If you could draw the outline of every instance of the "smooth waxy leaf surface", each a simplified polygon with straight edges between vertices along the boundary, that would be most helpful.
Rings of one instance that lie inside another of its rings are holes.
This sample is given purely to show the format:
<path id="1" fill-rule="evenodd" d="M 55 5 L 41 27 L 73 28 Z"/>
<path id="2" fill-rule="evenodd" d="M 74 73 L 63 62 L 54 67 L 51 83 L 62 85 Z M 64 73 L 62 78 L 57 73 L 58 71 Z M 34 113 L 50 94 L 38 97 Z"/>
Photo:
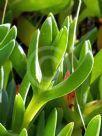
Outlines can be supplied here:
<path id="1" fill-rule="evenodd" d="M 49 116 L 47 122 L 47 123 L 44 130 L 44 136 L 49 136 L 47 135 L 51 136 L 55 136 L 56 127 L 57 121 L 57 110 L 56 109 L 52 110 L 52 111 Z"/>
<path id="2" fill-rule="evenodd" d="M 74 125 L 73 121 L 72 123 L 67 124 L 61 131 L 58 135 L 59 136 L 71 136 L 72 134 L 73 129 Z"/>
<path id="3" fill-rule="evenodd" d="M 11 54 L 10 57 L 10 59 L 14 68 L 19 75 L 20 77 L 24 77 L 24 74 L 25 76 L 27 66 L 26 65 L 27 61 L 26 63 L 27 59 L 26 61 L 26 56 L 21 46 L 16 42 L 14 49 Z"/>
<path id="4" fill-rule="evenodd" d="M 28 136 L 27 132 L 28 131 L 24 128 L 21 132 L 19 136 Z"/>
<path id="5" fill-rule="evenodd" d="M 89 123 L 85 133 L 85 136 L 99 136 L 101 123 L 101 117 L 102 116 L 98 115 L 94 117 Z"/>
<path id="6" fill-rule="evenodd" d="M 102 48 L 96 55 L 94 58 L 94 64 L 91 77 L 91 85 L 102 73 L 102 63 L 100 63 L 102 59 Z"/>
<path id="7" fill-rule="evenodd" d="M 19 93 L 18 95 L 16 95 L 15 99 L 13 112 L 12 121 L 12 130 L 15 132 L 19 132 L 21 129 L 24 115 L 25 109 L 25 107 L 21 96 L 20 95 Z"/>
<path id="8" fill-rule="evenodd" d="M 13 50 L 15 45 L 15 41 L 13 40 L 9 42 L 8 41 L 7 45 L 6 45 L 2 48 L 0 48 L 0 65 L 3 65 L 8 58 L 11 54 Z"/>
<path id="9" fill-rule="evenodd" d="M 46 93 L 45 91 L 45 96 L 48 95 L 47 99 L 46 97 L 45 99 L 49 100 L 54 99 L 58 97 L 60 97 L 72 91 L 73 90 L 74 90 L 78 87 L 83 83 L 90 73 L 92 69 L 93 65 L 93 56 L 91 52 L 89 51 L 85 57 L 82 62 L 77 68 L 73 74 L 66 80 L 61 83 L 60 83 L 51 89 L 49 89 Z M 83 66 L 87 66 L 85 70 Z M 82 75 L 80 72 L 80 71 L 83 73 Z"/>
<path id="10" fill-rule="evenodd" d="M 8 32 L 10 28 L 10 24 L 2 24 L 4 25 L 0 25 L 0 42 L 2 42 L 2 41 Z"/>

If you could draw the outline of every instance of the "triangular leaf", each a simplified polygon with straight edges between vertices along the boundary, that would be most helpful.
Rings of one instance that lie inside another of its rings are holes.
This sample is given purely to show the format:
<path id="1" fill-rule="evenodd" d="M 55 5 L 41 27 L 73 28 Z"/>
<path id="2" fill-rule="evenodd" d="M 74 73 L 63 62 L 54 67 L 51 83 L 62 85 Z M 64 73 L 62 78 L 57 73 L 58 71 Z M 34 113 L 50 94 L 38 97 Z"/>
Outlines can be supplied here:
<path id="1" fill-rule="evenodd" d="M 12 130 L 15 132 L 19 132 L 21 129 L 24 115 L 25 109 L 24 103 L 21 96 L 19 95 L 21 94 L 17 94 L 15 98 L 14 106 L 12 120 Z"/>
<path id="2" fill-rule="evenodd" d="M 85 136 L 99 136 L 101 124 L 101 117 L 102 116 L 98 115 L 94 117 L 89 123 L 85 133 Z"/>
<path id="3" fill-rule="evenodd" d="M 57 135 L 60 136 L 71 136 L 72 134 L 73 129 L 74 125 L 74 123 L 72 122 L 68 124 L 61 130 L 61 132 Z"/>

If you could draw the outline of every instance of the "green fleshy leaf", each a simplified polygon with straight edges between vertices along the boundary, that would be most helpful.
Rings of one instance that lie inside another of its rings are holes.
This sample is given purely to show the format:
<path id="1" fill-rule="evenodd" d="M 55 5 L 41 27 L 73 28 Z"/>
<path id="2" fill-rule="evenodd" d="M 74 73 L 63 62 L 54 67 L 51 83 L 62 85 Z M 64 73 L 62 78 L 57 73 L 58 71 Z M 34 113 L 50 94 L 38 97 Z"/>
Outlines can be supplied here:
<path id="1" fill-rule="evenodd" d="M 102 63 L 100 63 L 102 59 L 102 49 L 95 55 L 94 60 L 94 64 L 91 77 L 91 85 L 102 73 Z"/>
<path id="2" fill-rule="evenodd" d="M 99 0 L 94 0 L 93 6 L 91 6 L 91 5 L 93 1 L 91 0 L 84 0 L 84 2 L 89 10 L 89 11 L 94 13 L 94 15 L 100 17 L 101 16 L 101 12 L 99 4 Z"/>
<path id="3" fill-rule="evenodd" d="M 9 61 L 5 62 L 4 66 L 3 64 L 4 72 L 4 89 L 6 90 L 7 85 L 9 78 L 10 73 L 12 69 L 12 66 L 11 61 L 7 60 Z"/>
<path id="4" fill-rule="evenodd" d="M 52 111 L 49 116 L 47 120 L 47 122 L 46 126 L 44 130 L 44 136 L 49 136 L 47 135 L 51 136 L 55 136 L 56 127 L 57 121 L 57 110 L 55 109 L 53 110 Z"/>
<path id="5" fill-rule="evenodd" d="M 82 84 L 89 75 L 92 70 L 93 64 L 93 56 L 90 50 L 85 57 L 82 62 L 77 68 L 73 74 L 66 80 L 61 83 L 60 83 L 51 89 L 50 89 L 43 94 L 44 95 L 47 97 L 44 99 L 50 100 L 55 99 L 55 98 L 63 96 L 68 93 L 72 91 L 73 90 L 74 90 Z M 80 72 L 80 71 L 83 73 L 82 75 Z M 86 66 L 85 70 L 84 67 L 84 66 Z"/>
<path id="6" fill-rule="evenodd" d="M 27 75 L 26 73 L 21 83 L 19 92 L 22 97 L 23 101 L 24 99 L 24 104 L 26 102 L 26 98 L 30 87 L 30 80 L 29 82 L 30 78 L 28 77 L 28 73 Z"/>
<path id="7" fill-rule="evenodd" d="M 70 25 L 72 21 L 72 19 L 68 16 L 67 16 L 64 21 L 62 27 L 67 26 L 65 27 L 69 30 Z"/>
<path id="8" fill-rule="evenodd" d="M 25 109 L 25 107 L 21 96 L 20 95 L 19 93 L 18 95 L 16 95 L 15 99 L 13 112 L 12 121 L 12 130 L 15 132 L 19 132 L 21 129 L 24 115 Z"/>
<path id="9" fill-rule="evenodd" d="M 11 54 L 10 57 L 10 59 L 14 68 L 19 75 L 20 77 L 24 77 L 24 74 L 25 76 L 27 66 L 26 65 L 27 61 L 26 63 L 26 56 L 21 46 L 16 42 L 14 49 Z"/>
<path id="10" fill-rule="evenodd" d="M 85 136 L 99 136 L 101 124 L 101 117 L 102 116 L 98 115 L 94 117 L 89 123 L 85 133 Z"/>
<path id="11" fill-rule="evenodd" d="M 8 32 L 10 28 L 10 24 L 2 24 L 4 25 L 0 25 L 0 42 L 2 42 L 2 41 Z"/>
<path id="12" fill-rule="evenodd" d="M 53 14 L 51 13 L 50 12 L 49 17 L 51 17 L 52 21 L 52 43 L 54 41 L 56 37 L 59 32 L 56 20 L 55 19 Z"/>
<path id="13" fill-rule="evenodd" d="M 8 136 L 8 133 L 5 127 L 0 123 L 0 136 Z"/>
<path id="14" fill-rule="evenodd" d="M 68 124 L 61 130 L 61 132 L 57 135 L 60 136 L 71 136 L 72 134 L 72 132 L 74 127 L 74 123 L 72 122 Z"/>
<path id="15" fill-rule="evenodd" d="M 44 131 L 45 123 L 45 115 L 43 110 L 41 114 L 40 114 L 37 126 L 36 136 L 40 136 L 43 135 Z"/>
<path id="16" fill-rule="evenodd" d="M 0 48 L 4 47 L 6 44 L 9 44 L 7 43 L 14 39 L 16 38 L 17 34 L 17 30 L 15 26 L 13 26 L 4 38 L 0 44 Z"/>
<path id="17" fill-rule="evenodd" d="M 28 57 L 27 70 L 27 75 L 30 81 L 33 85 L 38 85 L 36 84 L 41 82 L 41 78 L 42 78 L 41 72 L 38 59 L 38 47 L 39 37 L 40 33 L 38 29 L 34 34 L 33 37 L 33 38 L 29 47 L 28 53 Z"/>
<path id="18" fill-rule="evenodd" d="M 8 111 L 7 122 L 6 120 L 7 125 L 6 125 L 9 130 L 11 127 L 11 123 L 13 112 L 14 103 L 16 92 L 16 84 L 14 80 L 15 79 L 11 79 L 9 83 L 8 82 L 7 91 L 9 101 L 8 106 Z"/>
<path id="19" fill-rule="evenodd" d="M 6 124 L 8 113 L 8 107 L 9 101 L 7 92 L 4 90 L 2 90 L 2 98 L 0 104 L 0 121 L 4 126 Z"/>
<path id="20" fill-rule="evenodd" d="M 68 46 L 67 49 L 69 53 L 73 47 L 73 40 L 75 33 L 75 27 L 76 19 L 74 19 L 71 23 L 69 29 L 69 33 L 68 42 Z"/>
<path id="21" fill-rule="evenodd" d="M 42 25 L 40 35 L 39 44 L 39 48 L 46 46 L 49 46 L 51 44 L 52 40 L 52 21 L 51 17 L 48 17 Z"/>
<path id="22" fill-rule="evenodd" d="M 62 10 L 63 9 L 69 4 L 70 0 L 65 1 L 61 0 L 60 1 L 54 0 L 46 1 L 48 0 L 39 1 L 41 0 L 37 1 L 29 1 L 29 4 L 27 0 L 25 2 L 21 1 L 23 0 L 15 2 L 12 0 L 10 2 L 10 8 L 13 9 L 14 13 L 18 14 L 17 15 L 25 11 L 27 12 L 28 11 L 40 11 L 44 12 L 44 14 L 46 13 L 47 14 L 52 11 L 52 12 L 56 13 Z"/>
<path id="23" fill-rule="evenodd" d="M 0 50 L 0 65 L 3 65 L 8 58 L 11 54 L 13 50 L 15 45 L 15 41 L 13 40 L 9 42 L 8 41 L 7 45 L 6 45 L 2 48 Z"/>
<path id="24" fill-rule="evenodd" d="M 82 47 L 80 54 L 79 63 L 81 63 L 84 58 L 89 50 L 91 50 L 91 46 L 90 41 L 85 41 Z"/>
<path id="25" fill-rule="evenodd" d="M 61 29 L 55 40 L 49 48 L 47 49 L 48 51 L 46 55 L 44 57 L 48 59 L 44 61 L 46 62 L 43 62 L 43 64 L 41 68 L 42 68 L 42 79 L 43 77 L 41 84 L 42 87 L 43 85 L 44 89 L 48 88 L 53 78 L 56 73 L 56 71 L 64 56 L 67 46 L 68 35 L 68 31 L 67 31 L 66 27 L 65 27 Z"/>
<path id="26" fill-rule="evenodd" d="M 99 79 L 99 89 L 100 95 L 100 99 L 102 99 L 102 74 Z"/>
<path id="27" fill-rule="evenodd" d="M 24 128 L 21 132 L 19 136 L 28 136 L 27 132 L 28 131 Z"/>
<path id="28" fill-rule="evenodd" d="M 102 109 L 101 111 L 102 107 L 102 100 L 95 100 L 90 102 L 89 102 L 86 104 L 85 105 L 83 113 L 84 119 L 86 126 L 88 124 L 90 120 L 98 114 L 100 113 L 101 117 L 102 115 Z M 91 108 L 90 109 L 90 107 L 91 107 Z"/>
<path id="29" fill-rule="evenodd" d="M 97 30 L 98 29 L 94 28 L 93 29 L 83 36 L 82 37 L 79 41 L 79 42 L 75 44 L 74 54 L 75 54 L 78 58 L 83 44 L 85 41 L 85 40 L 89 39 L 87 40 L 91 40 L 90 41 L 93 46 L 94 41 L 95 42 L 97 35 Z"/>

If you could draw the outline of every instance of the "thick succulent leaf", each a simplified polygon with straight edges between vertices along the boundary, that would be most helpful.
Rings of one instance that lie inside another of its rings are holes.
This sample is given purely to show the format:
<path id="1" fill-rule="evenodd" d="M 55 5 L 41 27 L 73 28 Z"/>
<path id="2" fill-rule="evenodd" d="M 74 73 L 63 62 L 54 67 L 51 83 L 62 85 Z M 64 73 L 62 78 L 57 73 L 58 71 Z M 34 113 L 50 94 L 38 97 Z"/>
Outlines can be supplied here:
<path id="1" fill-rule="evenodd" d="M 56 37 L 59 32 L 58 28 L 57 23 L 52 13 L 51 14 L 50 12 L 49 17 L 51 17 L 52 21 L 52 43 L 54 41 Z"/>
<path id="2" fill-rule="evenodd" d="M 65 27 L 69 30 L 70 25 L 72 21 L 72 19 L 68 16 L 67 16 L 64 21 L 62 25 L 62 27 L 67 26 Z"/>
<path id="3" fill-rule="evenodd" d="M 8 95 L 6 91 L 2 90 L 2 98 L 0 104 L 0 121 L 4 126 L 6 124 L 8 113 L 8 106 L 9 102 Z"/>
<path id="4" fill-rule="evenodd" d="M 72 122 L 68 124 L 61 130 L 61 132 L 57 135 L 60 136 L 71 136 L 72 134 L 72 132 L 74 127 L 74 123 Z"/>
<path id="5" fill-rule="evenodd" d="M 27 132 L 28 131 L 24 128 L 21 132 L 19 136 L 28 136 Z"/>
<path id="6" fill-rule="evenodd" d="M 99 79 L 99 89 L 100 95 L 100 99 L 102 99 L 102 74 Z"/>
<path id="7" fill-rule="evenodd" d="M 37 127 L 36 136 L 40 136 L 43 135 L 44 131 L 45 123 L 45 115 L 43 110 L 39 117 Z"/>
<path id="8" fill-rule="evenodd" d="M 85 18 L 90 17 L 94 17 L 96 15 L 92 12 L 90 12 L 90 9 L 86 8 L 84 8 L 80 14 L 79 18 L 78 23 L 82 22 Z"/>
<path id="9" fill-rule="evenodd" d="M 47 48 L 48 52 L 46 53 L 48 54 L 43 57 L 47 58 L 45 62 L 43 62 L 42 69 L 42 75 L 43 79 L 41 83 L 42 86 L 43 84 L 44 89 L 48 88 L 55 74 L 57 69 L 61 62 L 66 50 L 67 46 L 68 35 L 68 31 L 67 30 L 65 26 L 64 29 L 63 27 L 57 36 L 55 40 L 49 48 Z"/>
<path id="10" fill-rule="evenodd" d="M 40 33 L 38 29 L 34 34 L 33 38 L 29 47 L 28 55 L 27 70 L 27 74 L 30 81 L 33 85 L 37 85 L 37 83 L 41 82 L 41 78 L 42 78 L 41 72 L 38 59 L 38 47 L 39 37 Z"/>
<path id="11" fill-rule="evenodd" d="M 25 75 L 26 71 L 26 56 L 23 50 L 20 45 L 16 42 L 14 49 L 12 52 L 10 56 L 10 59 L 14 68 L 21 78 L 22 77 Z"/>
<path id="12" fill-rule="evenodd" d="M 10 24 L 2 24 L 4 25 L 0 25 L 0 42 L 2 42 L 2 41 L 8 32 L 10 28 Z"/>
<path id="13" fill-rule="evenodd" d="M 51 47 L 52 37 L 52 21 L 51 17 L 48 17 L 42 25 L 40 34 L 39 43 L 39 54 L 38 52 L 39 57 L 39 61 L 42 73 L 42 77 L 47 76 L 46 73 L 50 74 L 52 72 L 50 69 L 51 72 L 50 72 L 46 69 L 48 69 L 49 66 L 50 68 L 50 63 L 48 61 L 48 57 L 50 53 L 50 49 L 49 48 Z M 47 61 L 46 59 L 47 57 Z M 44 63 L 45 62 L 47 63 Z"/>
<path id="14" fill-rule="evenodd" d="M 57 126 L 60 125 L 63 119 L 63 118 L 64 114 L 63 116 L 64 112 L 62 111 L 64 111 L 62 107 L 59 106 L 57 109 Z M 52 104 L 55 108 L 55 100 L 53 105 L 53 102 Z M 48 106 L 49 106 L 49 105 L 48 104 Z M 58 105 L 57 104 L 57 106 L 58 106 Z"/>
<path id="15" fill-rule="evenodd" d="M 100 17 L 101 15 L 100 7 L 99 4 L 99 0 L 94 0 L 93 6 L 91 6 L 91 5 L 93 1 L 91 0 L 84 0 L 84 2 L 89 10 L 89 11 L 94 13 L 94 15 Z"/>
<path id="16" fill-rule="evenodd" d="M 13 40 L 9 42 L 8 41 L 7 45 L 6 45 L 2 48 L 0 50 L 0 65 L 3 65 L 8 58 L 11 54 L 13 50 L 15 45 L 15 41 Z"/>
<path id="17" fill-rule="evenodd" d="M 0 123 L 0 136 L 8 136 L 8 133 L 5 127 Z"/>
<path id="18" fill-rule="evenodd" d="M 10 6 L 11 10 L 12 8 L 15 13 L 16 11 L 16 15 L 18 12 L 18 14 L 25 11 L 27 12 L 28 11 L 42 11 L 47 14 L 50 12 L 48 11 L 51 11 L 55 13 L 60 11 L 61 10 L 69 4 L 70 0 L 63 1 L 63 0 L 58 1 L 56 0 L 52 0 L 48 1 L 46 0 L 40 1 L 42 0 L 34 1 L 29 1 L 29 4 L 27 0 L 25 2 L 21 1 L 23 0 L 15 2 L 12 0 L 11 1 Z"/>
<path id="19" fill-rule="evenodd" d="M 89 50 L 91 50 L 91 46 L 90 41 L 89 42 L 88 40 L 84 42 L 81 50 L 79 59 L 79 63 L 81 63 L 84 58 Z"/>
<path id="20" fill-rule="evenodd" d="M 68 31 L 66 27 L 64 27 L 63 29 L 62 27 L 61 34 L 58 38 L 58 40 L 56 37 L 56 39 L 52 46 L 54 47 L 52 48 L 55 48 L 53 52 L 52 50 L 52 55 L 57 59 L 57 63 L 56 60 L 54 66 L 53 64 L 53 69 L 56 70 L 61 62 L 64 55 L 67 47 L 68 35 Z"/>
<path id="21" fill-rule="evenodd" d="M 102 63 L 100 63 L 102 59 L 102 49 L 95 55 L 94 60 L 94 64 L 91 77 L 91 85 L 102 73 Z"/>
<path id="22" fill-rule="evenodd" d="M 11 79 L 9 83 L 8 82 L 7 91 L 9 101 L 8 106 L 8 111 L 7 122 L 6 120 L 7 124 L 8 125 L 6 125 L 9 130 L 11 127 L 12 114 L 13 114 L 14 101 L 16 93 L 16 84 L 14 80 L 15 79 Z"/>
<path id="23" fill-rule="evenodd" d="M 42 136 L 49 136 L 47 135 L 51 136 L 55 136 L 56 129 L 57 121 L 57 110 L 55 109 L 53 110 L 52 111 L 49 116 L 47 120 L 47 121 L 44 131 L 44 135 Z"/>
<path id="24" fill-rule="evenodd" d="M 94 117 L 89 123 L 85 133 L 85 136 L 99 136 L 100 132 L 101 122 L 101 117 L 102 116 L 98 115 Z"/>
<path id="25" fill-rule="evenodd" d="M 52 21 L 51 17 L 48 17 L 42 25 L 40 35 L 39 44 L 39 48 L 46 46 L 49 46 L 51 44 L 52 40 Z"/>
<path id="26" fill-rule="evenodd" d="M 72 48 L 73 44 L 74 37 L 75 33 L 75 29 L 76 19 L 74 19 L 71 23 L 69 28 L 69 32 L 68 43 L 67 51 L 70 52 Z"/>
<path id="27" fill-rule="evenodd" d="M 101 117 L 102 115 L 102 100 L 96 100 L 92 101 L 86 104 L 85 105 L 83 113 L 85 124 L 88 124 L 92 118 L 96 116 L 96 115 L 100 113 Z M 91 108 L 90 109 L 90 107 L 91 107 Z"/>
<path id="28" fill-rule="evenodd" d="M 7 85 L 9 78 L 10 73 L 12 69 L 12 66 L 11 61 L 8 60 L 8 62 L 7 60 L 3 66 L 4 72 L 4 89 L 6 90 Z"/>
<path id="29" fill-rule="evenodd" d="M 83 111 L 86 103 L 88 99 L 89 92 L 90 86 L 89 88 L 90 84 L 90 74 L 89 76 L 82 84 L 77 90 L 77 92 L 76 90 L 78 100 L 81 110 L 82 111 Z"/>
<path id="30" fill-rule="evenodd" d="M 75 44 L 74 54 L 75 54 L 78 58 L 83 44 L 85 41 L 85 40 L 89 39 L 87 40 L 90 40 L 92 46 L 95 41 L 97 36 L 97 30 L 98 29 L 94 28 L 93 29 L 83 36 L 82 37 L 79 41 L 79 42 Z"/>
<path id="31" fill-rule="evenodd" d="M 18 20 L 17 21 L 17 27 L 18 33 L 18 37 L 22 42 L 22 44 L 23 42 L 25 46 L 29 47 L 29 43 L 31 42 L 32 36 L 34 32 L 37 28 L 36 29 L 36 25 L 32 24 L 31 20 L 30 20 L 27 18 L 23 16 L 20 16 Z"/>
<path id="32" fill-rule="evenodd" d="M 9 44 L 7 43 L 14 39 L 16 38 L 17 34 L 17 30 L 15 26 L 13 26 L 4 38 L 2 42 L 0 44 L 0 48 L 4 47 L 6 44 Z"/>
<path id="33" fill-rule="evenodd" d="M 24 103 L 22 97 L 21 98 L 20 94 L 17 94 L 15 98 L 14 106 L 12 120 L 12 130 L 15 132 L 19 132 L 21 129 L 24 115 L 25 109 Z"/>
<path id="34" fill-rule="evenodd" d="M 24 100 L 24 104 L 26 102 L 26 98 L 30 87 L 30 81 L 29 80 L 31 79 L 29 79 L 27 74 L 25 74 L 25 75 L 20 86 L 20 88 L 19 92 L 22 97 L 22 99 Z"/>
<path id="35" fill-rule="evenodd" d="M 50 89 L 43 94 L 44 95 L 47 97 L 44 99 L 50 100 L 55 99 L 55 98 L 63 96 L 68 93 L 72 91 L 73 90 L 74 90 L 82 84 L 89 75 L 92 69 L 93 65 L 93 56 L 91 52 L 89 51 L 85 57 L 82 62 L 77 68 L 73 74 L 71 74 L 71 76 L 66 80 L 60 83 L 51 89 Z M 80 72 L 80 71 L 83 73 L 82 75 Z"/>
<path id="36" fill-rule="evenodd" d="M 47 90 L 39 93 L 41 94 L 35 95 L 33 96 L 31 102 L 28 107 L 25 113 L 23 124 L 24 127 L 27 127 L 33 118 L 43 105 L 49 101 L 54 99 L 65 95 L 74 90 L 76 90 L 76 88 L 80 86 L 86 79 L 89 75 L 92 69 L 93 65 L 93 56 L 91 51 L 89 50 L 88 52 L 83 59 L 82 63 L 80 63 L 80 64 L 75 71 L 68 79 L 49 89 L 45 89 Z M 34 104 L 36 108 L 32 111 L 33 106 Z M 31 112 L 28 111 L 32 110 L 31 111 Z M 83 74 L 80 73 L 82 72 Z"/>
<path id="37" fill-rule="evenodd" d="M 102 1 L 100 0 L 98 0 L 99 8 L 100 8 L 101 18 L 102 16 Z"/>

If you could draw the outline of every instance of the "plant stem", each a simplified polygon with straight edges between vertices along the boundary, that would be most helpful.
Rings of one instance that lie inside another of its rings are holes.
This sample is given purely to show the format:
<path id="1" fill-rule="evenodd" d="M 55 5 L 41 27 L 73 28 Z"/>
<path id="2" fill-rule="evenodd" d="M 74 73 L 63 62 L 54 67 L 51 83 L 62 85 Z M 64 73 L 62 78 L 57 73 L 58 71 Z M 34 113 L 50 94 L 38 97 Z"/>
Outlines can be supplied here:
<path id="1" fill-rule="evenodd" d="M 1 22 L 3 25 L 4 21 L 5 15 L 7 7 L 8 1 L 9 0 L 5 0 L 4 10 L 3 11 L 2 22 Z"/>
<path id="2" fill-rule="evenodd" d="M 23 126 L 21 127 L 26 128 L 28 127 L 30 123 L 36 115 L 41 108 L 42 107 L 45 105 L 46 101 L 43 100 L 43 98 L 41 98 L 41 95 L 37 95 L 35 96 L 34 94 L 25 112 L 24 117 Z"/>
<path id="3" fill-rule="evenodd" d="M 0 68 L 0 90 L 4 89 L 3 88 L 4 80 L 4 70 L 2 65 Z"/>
<path id="4" fill-rule="evenodd" d="M 79 14 L 81 7 L 81 0 L 79 0 L 78 9 L 77 10 L 75 24 L 73 37 L 72 48 L 71 54 L 72 60 L 71 58 L 72 66 L 72 71 L 71 71 L 73 74 L 74 70 L 74 62 L 73 58 L 74 54 L 74 46 L 76 38 L 77 25 L 78 21 Z"/>
<path id="5" fill-rule="evenodd" d="M 2 100 L 2 91 L 4 84 L 4 71 L 3 66 L 0 66 L 0 104 Z"/>

